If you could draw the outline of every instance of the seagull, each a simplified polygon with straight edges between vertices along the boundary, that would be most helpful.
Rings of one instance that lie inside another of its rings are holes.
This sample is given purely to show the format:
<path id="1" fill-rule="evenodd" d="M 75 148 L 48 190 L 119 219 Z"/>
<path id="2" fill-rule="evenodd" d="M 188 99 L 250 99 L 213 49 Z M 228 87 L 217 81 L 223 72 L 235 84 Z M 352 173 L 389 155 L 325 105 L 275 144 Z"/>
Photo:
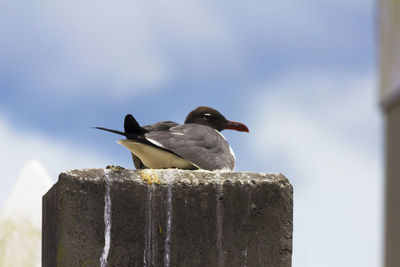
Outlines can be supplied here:
<path id="1" fill-rule="evenodd" d="M 115 133 L 127 137 L 116 142 L 127 148 L 132 154 L 134 164 L 137 169 L 143 169 L 147 168 L 154 169 L 174 168 L 194 170 L 198 169 L 209 170 L 233 170 L 235 165 L 235 154 L 223 135 L 219 132 L 226 129 L 231 129 L 243 132 L 249 132 L 249 129 L 244 124 L 237 122 L 228 120 L 218 111 L 210 107 L 200 106 L 188 114 L 183 125 L 170 121 L 162 121 L 154 124 L 141 127 L 134 117 L 130 114 L 126 115 L 124 122 L 124 132 L 100 127 L 92 127 L 97 129 Z"/>

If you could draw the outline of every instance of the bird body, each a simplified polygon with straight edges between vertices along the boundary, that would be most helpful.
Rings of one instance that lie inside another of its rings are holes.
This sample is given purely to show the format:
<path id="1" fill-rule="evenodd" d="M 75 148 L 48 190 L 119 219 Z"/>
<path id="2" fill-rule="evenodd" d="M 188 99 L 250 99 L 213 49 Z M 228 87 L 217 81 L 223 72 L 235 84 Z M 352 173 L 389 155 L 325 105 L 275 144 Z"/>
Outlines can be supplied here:
<path id="1" fill-rule="evenodd" d="M 163 168 L 196 169 L 214 170 L 223 169 L 233 170 L 235 163 L 235 156 L 232 149 L 226 140 L 219 131 L 226 129 L 234 129 L 240 131 L 248 131 L 247 127 L 243 124 L 227 120 L 216 110 L 206 107 L 200 107 L 189 113 L 184 124 L 180 124 L 170 121 L 159 122 L 155 124 L 141 127 L 130 113 L 125 117 L 124 126 L 125 132 L 98 127 L 95 128 L 123 135 L 127 138 L 116 142 L 126 147 L 132 154 L 135 167 L 139 169 L 146 168 L 158 169 Z"/>

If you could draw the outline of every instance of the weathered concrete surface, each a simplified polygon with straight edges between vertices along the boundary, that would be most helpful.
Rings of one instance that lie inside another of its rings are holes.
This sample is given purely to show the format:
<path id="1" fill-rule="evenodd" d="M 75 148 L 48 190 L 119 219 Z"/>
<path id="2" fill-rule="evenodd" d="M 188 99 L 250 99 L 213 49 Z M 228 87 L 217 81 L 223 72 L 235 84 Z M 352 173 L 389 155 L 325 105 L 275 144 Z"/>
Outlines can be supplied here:
<path id="1" fill-rule="evenodd" d="M 257 266 L 291 266 L 293 193 L 292 187 L 286 178 L 279 174 L 265 174 L 242 172 L 219 172 L 174 170 L 116 171 L 106 171 L 102 169 L 90 169 L 88 170 L 76 170 L 60 174 L 58 181 L 43 198 L 43 266 L 100 266 L 100 258 L 104 257 L 103 266 Z M 110 218 L 111 230 L 108 234 L 104 219 Z M 106 213 L 105 203 L 111 204 L 111 213 Z M 110 198 L 105 197 L 109 187 Z M 110 235 L 110 243 L 106 240 Z"/>

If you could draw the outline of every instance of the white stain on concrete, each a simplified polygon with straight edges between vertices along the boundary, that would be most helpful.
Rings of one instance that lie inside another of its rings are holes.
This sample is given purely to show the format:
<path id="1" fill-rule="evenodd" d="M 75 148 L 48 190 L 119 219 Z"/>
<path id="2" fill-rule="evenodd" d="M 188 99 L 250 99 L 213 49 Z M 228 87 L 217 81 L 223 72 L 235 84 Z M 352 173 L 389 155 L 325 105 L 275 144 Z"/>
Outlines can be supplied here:
<path id="1" fill-rule="evenodd" d="M 220 267 L 224 267 L 224 258 L 223 237 L 223 221 L 224 217 L 223 208 L 223 182 L 217 184 L 216 201 L 216 230 L 216 235 L 218 255 L 218 262 Z M 216 173 L 216 178 L 222 180 L 222 178 L 219 173 Z"/>
<path id="2" fill-rule="evenodd" d="M 248 253 L 247 248 L 243 251 L 244 259 L 244 267 L 247 267 L 247 257 Z"/>
<path id="3" fill-rule="evenodd" d="M 107 260 L 111 243 L 110 244 L 111 238 L 111 204 L 110 189 L 109 170 L 105 170 L 105 180 L 106 184 L 105 201 L 104 215 L 105 231 L 105 241 L 104 248 L 102 254 L 100 258 L 100 266 L 102 267 L 106 267 L 107 265 Z"/>
<path id="4" fill-rule="evenodd" d="M 172 216 L 172 186 L 171 183 L 168 187 L 167 196 L 167 223 L 166 230 L 165 249 L 165 254 L 164 265 L 165 267 L 169 267 L 170 265 L 170 252 L 171 236 Z"/>

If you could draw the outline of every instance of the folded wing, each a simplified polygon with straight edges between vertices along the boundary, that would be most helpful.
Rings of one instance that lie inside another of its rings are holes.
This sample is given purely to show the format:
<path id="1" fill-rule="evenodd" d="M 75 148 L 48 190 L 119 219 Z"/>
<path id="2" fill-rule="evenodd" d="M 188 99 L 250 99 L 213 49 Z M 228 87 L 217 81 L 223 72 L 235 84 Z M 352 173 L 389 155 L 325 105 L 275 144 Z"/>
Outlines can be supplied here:
<path id="1" fill-rule="evenodd" d="M 222 135 L 214 129 L 210 127 L 197 124 L 185 124 L 175 126 L 166 131 L 151 131 L 145 134 L 146 139 L 154 144 L 171 151 L 202 169 L 210 170 L 225 169 L 233 170 L 235 163 L 235 159 L 232 153 L 229 145 Z"/>

